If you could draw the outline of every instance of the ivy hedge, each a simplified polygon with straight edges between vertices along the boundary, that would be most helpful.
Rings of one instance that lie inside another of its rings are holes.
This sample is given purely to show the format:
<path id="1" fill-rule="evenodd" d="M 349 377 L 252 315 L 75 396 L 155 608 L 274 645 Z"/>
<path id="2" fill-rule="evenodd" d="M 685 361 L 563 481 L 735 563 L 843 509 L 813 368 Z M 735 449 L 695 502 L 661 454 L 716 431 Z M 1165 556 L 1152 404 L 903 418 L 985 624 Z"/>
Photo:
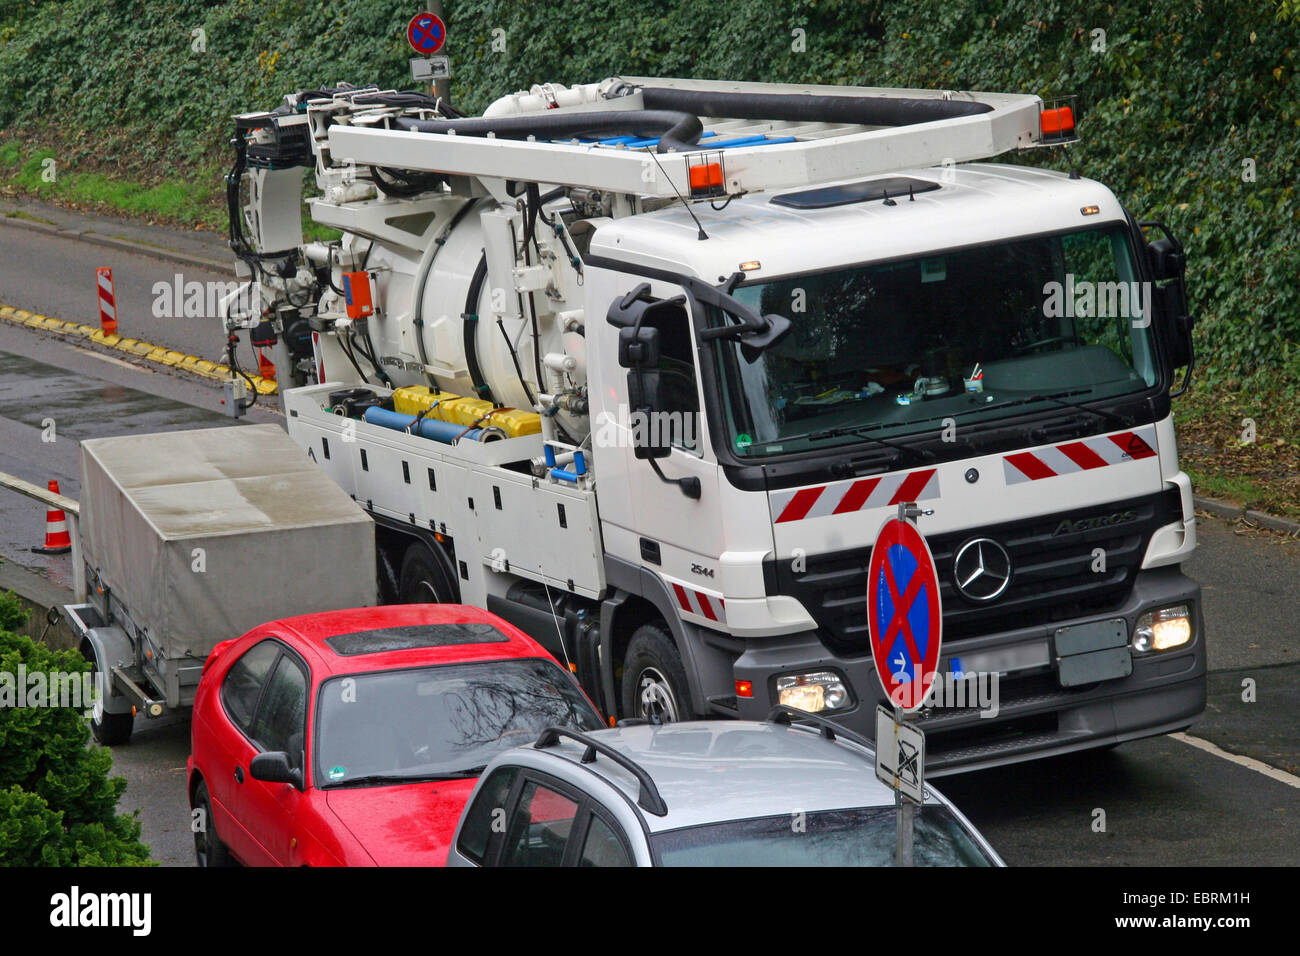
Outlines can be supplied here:
<path id="1" fill-rule="evenodd" d="M 1069 0 L 919 0 L 908 4 L 863 0 L 556 0 L 445 0 L 455 102 L 477 111 L 498 95 L 541 81 L 585 82 L 616 74 L 1021 91 L 1080 96 L 1083 141 L 1069 153 L 1083 174 L 1106 183 L 1139 216 L 1164 220 L 1182 237 L 1189 251 L 1189 288 L 1201 323 L 1197 331 L 1205 384 L 1300 397 L 1300 208 L 1300 84 L 1296 79 L 1298 33 L 1295 2 L 1236 0 L 1141 0 L 1115 5 Z M 273 106 L 284 92 L 343 80 L 409 87 L 403 29 L 414 8 L 408 0 L 134 0 L 130 2 L 0 0 L 0 137 L 55 150 L 65 168 L 97 170 L 135 182 L 218 183 L 232 113 Z M 1062 166 L 1061 156 L 1038 150 L 1015 161 Z"/>

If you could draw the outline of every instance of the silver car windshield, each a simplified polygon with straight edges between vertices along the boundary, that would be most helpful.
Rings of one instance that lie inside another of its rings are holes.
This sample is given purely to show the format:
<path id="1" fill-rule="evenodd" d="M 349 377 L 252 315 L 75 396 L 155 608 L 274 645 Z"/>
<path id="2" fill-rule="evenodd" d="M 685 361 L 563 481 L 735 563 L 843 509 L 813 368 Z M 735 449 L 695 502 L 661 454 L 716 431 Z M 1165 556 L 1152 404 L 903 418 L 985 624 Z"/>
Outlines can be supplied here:
<path id="1" fill-rule="evenodd" d="M 657 833 L 651 839 L 663 866 L 796 866 L 801 867 L 894 866 L 896 849 L 896 810 L 892 807 L 873 807 L 807 813 L 799 822 L 800 829 L 792 829 L 791 814 L 710 824 Z M 987 867 L 995 864 L 944 805 L 929 804 L 914 817 L 914 865 Z"/>
<path id="2" fill-rule="evenodd" d="M 733 295 L 759 312 L 785 315 L 794 322 L 790 335 L 749 364 L 736 342 L 721 343 L 716 351 L 731 446 L 739 456 L 758 458 L 851 443 L 872 437 L 891 440 L 940 431 L 948 417 L 960 425 L 1142 391 L 1155 385 L 1158 379 L 1145 293 L 1136 271 L 1127 228 L 1117 225 L 933 253 L 926 256 L 741 285 Z"/>

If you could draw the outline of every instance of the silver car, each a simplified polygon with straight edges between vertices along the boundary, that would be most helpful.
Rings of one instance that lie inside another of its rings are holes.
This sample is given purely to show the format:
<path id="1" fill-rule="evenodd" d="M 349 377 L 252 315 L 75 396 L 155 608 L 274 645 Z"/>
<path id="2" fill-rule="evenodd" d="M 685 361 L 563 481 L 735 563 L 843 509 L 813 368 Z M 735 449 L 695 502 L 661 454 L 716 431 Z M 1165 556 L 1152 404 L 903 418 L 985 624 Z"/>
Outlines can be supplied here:
<path id="1" fill-rule="evenodd" d="M 876 779 L 870 743 L 822 719 L 782 713 L 764 722 L 726 720 L 634 725 L 585 733 L 555 728 L 545 731 L 535 744 L 502 752 L 486 767 L 461 817 L 447 864 L 455 866 L 891 866 L 895 863 L 896 817 L 893 792 Z M 915 813 L 914 862 L 920 866 L 1004 866 L 998 854 L 947 799 L 927 786 L 925 805 Z"/>

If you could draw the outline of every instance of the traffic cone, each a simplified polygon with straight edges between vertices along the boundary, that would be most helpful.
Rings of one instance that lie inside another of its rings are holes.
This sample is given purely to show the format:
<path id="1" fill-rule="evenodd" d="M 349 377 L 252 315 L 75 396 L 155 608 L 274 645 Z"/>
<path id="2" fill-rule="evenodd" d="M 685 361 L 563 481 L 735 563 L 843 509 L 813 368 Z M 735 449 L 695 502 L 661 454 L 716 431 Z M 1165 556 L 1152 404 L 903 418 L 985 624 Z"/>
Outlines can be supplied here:
<path id="1" fill-rule="evenodd" d="M 44 547 L 31 549 L 36 553 L 47 554 L 63 554 L 71 551 L 72 544 L 64 511 L 56 508 L 48 508 L 47 512 L 45 542 Z M 48 485 L 48 491 L 56 494 L 60 493 L 58 484 L 56 480 L 49 480 Z"/>
<path id="2" fill-rule="evenodd" d="M 274 363 L 264 355 L 259 347 L 257 354 L 259 369 L 259 374 L 261 378 L 270 381 L 276 381 L 276 371 Z"/>

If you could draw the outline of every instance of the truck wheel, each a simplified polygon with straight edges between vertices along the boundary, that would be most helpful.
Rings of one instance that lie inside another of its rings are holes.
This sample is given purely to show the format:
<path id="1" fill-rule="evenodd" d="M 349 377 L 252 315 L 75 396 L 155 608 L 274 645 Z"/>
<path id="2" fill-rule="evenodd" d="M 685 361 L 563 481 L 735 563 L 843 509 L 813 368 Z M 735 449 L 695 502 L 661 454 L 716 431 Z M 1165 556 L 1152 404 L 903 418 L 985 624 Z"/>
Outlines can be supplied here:
<path id="1" fill-rule="evenodd" d="M 92 735 L 101 745 L 108 746 L 124 745 L 129 742 L 134 727 L 134 714 L 130 712 L 120 714 L 106 713 L 102 699 L 96 701 L 92 709 L 91 724 Z M 92 665 L 92 677 L 98 677 L 99 667 L 93 651 L 88 645 L 83 644 L 81 651 L 83 655 Z M 107 692 L 106 685 L 102 691 Z"/>
<path id="2" fill-rule="evenodd" d="M 219 839 L 213 819 L 208 791 L 206 783 L 201 781 L 196 788 L 193 809 L 202 811 L 199 818 L 202 822 L 202 828 L 194 831 L 196 862 L 199 867 L 229 867 L 234 865 L 233 859 L 224 843 Z"/>
<path id="3" fill-rule="evenodd" d="M 621 696 L 622 716 L 641 718 L 652 722 L 667 723 L 694 719 L 685 671 L 679 654 L 665 627 L 658 623 L 646 623 L 634 630 L 624 658 Z"/>
<path id="4" fill-rule="evenodd" d="M 423 544 L 414 544 L 406 551 L 402 564 L 398 600 L 401 604 L 424 603 L 459 603 L 459 589 L 444 557 L 435 554 Z"/>

